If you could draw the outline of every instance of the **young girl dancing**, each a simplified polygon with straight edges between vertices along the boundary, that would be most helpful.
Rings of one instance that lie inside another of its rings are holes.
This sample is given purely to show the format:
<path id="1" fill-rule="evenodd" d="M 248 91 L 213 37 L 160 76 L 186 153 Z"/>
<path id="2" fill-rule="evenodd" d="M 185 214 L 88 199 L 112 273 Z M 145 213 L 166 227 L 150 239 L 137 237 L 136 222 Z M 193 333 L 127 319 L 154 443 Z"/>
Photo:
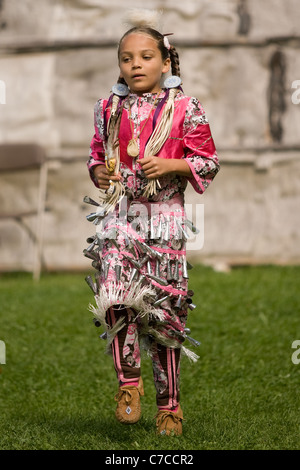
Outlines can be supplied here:
<path id="1" fill-rule="evenodd" d="M 184 206 L 184 191 L 189 181 L 197 193 L 202 194 L 219 170 L 219 164 L 209 125 L 202 106 L 197 99 L 185 95 L 181 87 L 179 60 L 175 47 L 170 46 L 167 36 L 148 26 L 135 26 L 125 33 L 119 43 L 118 56 L 120 75 L 109 99 L 100 99 L 95 106 L 95 132 L 91 144 L 88 166 L 92 180 L 99 189 L 100 203 L 86 196 L 84 201 L 97 207 L 86 217 L 96 225 L 96 234 L 89 239 L 89 246 L 83 253 L 93 260 L 92 265 L 96 268 L 95 279 L 88 275 L 86 279 L 94 293 L 96 305 L 90 305 L 96 324 L 104 327 L 109 350 L 112 354 L 120 389 L 114 398 L 117 402 L 116 418 L 124 424 L 136 423 L 141 415 L 140 396 L 144 394 L 141 372 L 140 347 L 146 348 L 152 360 L 158 411 L 156 417 L 157 433 L 181 435 L 183 415 L 180 405 L 179 378 L 181 352 L 195 360 L 197 356 L 183 345 L 189 331 L 185 327 L 188 309 L 195 308 L 192 299 L 193 292 L 188 290 L 188 266 L 185 247 L 189 229 L 193 232 L 197 229 L 186 218 Z M 162 76 L 171 70 L 172 74 L 161 87 Z"/>

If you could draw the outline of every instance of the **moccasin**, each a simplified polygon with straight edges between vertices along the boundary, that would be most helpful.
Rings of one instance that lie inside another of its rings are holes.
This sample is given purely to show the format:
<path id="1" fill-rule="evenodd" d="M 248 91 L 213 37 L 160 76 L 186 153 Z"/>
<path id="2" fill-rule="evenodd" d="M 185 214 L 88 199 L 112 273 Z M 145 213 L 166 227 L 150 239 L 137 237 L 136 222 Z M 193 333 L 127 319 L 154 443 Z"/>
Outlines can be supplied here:
<path id="1" fill-rule="evenodd" d="M 177 411 L 175 412 L 166 409 L 162 410 L 159 410 L 155 417 L 156 421 L 157 433 L 163 435 L 182 435 L 182 428 L 183 414 L 181 408 L 179 404 Z"/>
<path id="2" fill-rule="evenodd" d="M 138 386 L 128 385 L 123 385 L 119 387 L 119 390 L 115 397 L 115 401 L 117 401 L 116 417 L 118 421 L 124 424 L 133 424 L 137 422 L 141 416 L 141 411 L 140 396 L 144 395 L 143 382 L 140 376 Z"/>

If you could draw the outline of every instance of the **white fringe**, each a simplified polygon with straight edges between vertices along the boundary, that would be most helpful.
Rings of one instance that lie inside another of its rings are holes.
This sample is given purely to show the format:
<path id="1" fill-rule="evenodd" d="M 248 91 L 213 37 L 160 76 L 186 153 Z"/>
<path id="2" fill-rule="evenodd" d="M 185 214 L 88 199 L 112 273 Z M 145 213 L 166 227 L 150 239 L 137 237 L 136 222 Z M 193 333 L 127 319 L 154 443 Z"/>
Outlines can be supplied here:
<path id="1" fill-rule="evenodd" d="M 153 316 L 159 320 L 163 320 L 164 316 L 163 310 L 155 308 L 148 300 L 156 297 L 157 295 L 156 291 L 150 286 L 141 287 L 139 282 L 134 283 L 126 290 L 123 284 L 117 283 L 110 283 L 108 287 L 106 285 L 102 285 L 98 295 L 95 296 L 95 299 L 97 307 L 90 304 L 89 309 L 100 322 L 104 325 L 106 324 L 105 317 L 107 310 L 114 305 L 122 304 L 126 307 L 130 307 L 138 312 L 138 317 Z"/>
<path id="2" fill-rule="evenodd" d="M 143 328 L 142 336 L 146 336 L 149 334 L 155 338 L 159 343 L 172 348 L 181 348 L 183 355 L 187 357 L 191 362 L 196 362 L 200 357 L 192 351 L 182 345 L 178 345 L 178 343 L 172 339 L 167 337 L 156 330 L 148 326 L 148 321 L 150 317 L 154 317 L 158 321 L 164 321 L 164 312 L 160 309 L 154 308 L 149 301 L 149 300 L 157 295 L 151 286 L 147 286 L 141 287 L 138 281 L 132 284 L 130 288 L 126 291 L 123 284 L 116 283 L 112 283 L 107 287 L 103 285 L 98 295 L 95 296 L 96 306 L 89 304 L 89 311 L 93 313 L 94 317 L 98 319 L 107 332 L 107 350 L 109 350 L 114 337 L 123 328 L 125 318 L 121 317 L 111 329 L 106 322 L 106 313 L 109 308 L 115 305 L 121 304 L 125 306 L 134 309 L 137 313 L 137 317 L 142 318 Z"/>
<path id="3" fill-rule="evenodd" d="M 191 362 L 197 362 L 197 361 L 200 357 L 195 353 L 190 350 L 182 345 L 181 347 L 182 351 L 182 352 L 187 358 L 191 360 Z"/>
<path id="4" fill-rule="evenodd" d="M 157 155 L 158 151 L 160 150 L 167 139 L 170 133 L 172 127 L 174 112 L 174 100 L 178 90 L 177 88 L 172 88 L 169 92 L 169 96 L 166 104 L 160 121 L 154 130 L 149 140 L 145 149 L 144 156 Z M 147 184 L 144 191 L 143 196 L 148 198 L 153 195 L 157 195 L 157 186 L 160 187 L 159 180 L 157 179 L 151 179 Z"/>

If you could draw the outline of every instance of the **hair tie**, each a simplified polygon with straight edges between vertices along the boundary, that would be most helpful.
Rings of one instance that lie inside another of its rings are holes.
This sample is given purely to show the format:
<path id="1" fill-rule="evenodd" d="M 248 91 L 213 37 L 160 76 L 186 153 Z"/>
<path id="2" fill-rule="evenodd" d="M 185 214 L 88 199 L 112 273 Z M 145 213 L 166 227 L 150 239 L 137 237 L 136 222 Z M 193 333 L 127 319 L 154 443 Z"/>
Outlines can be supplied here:
<path id="1" fill-rule="evenodd" d="M 164 46 L 168 49 L 166 50 L 170 50 L 170 46 L 171 47 L 168 39 L 167 36 L 164 36 L 163 42 L 164 40 Z"/>
<path id="2" fill-rule="evenodd" d="M 166 50 L 170 50 L 170 46 L 171 47 L 167 36 L 175 34 L 173 33 L 165 33 L 167 34 L 163 34 L 163 38 L 164 46 L 168 49 Z"/>

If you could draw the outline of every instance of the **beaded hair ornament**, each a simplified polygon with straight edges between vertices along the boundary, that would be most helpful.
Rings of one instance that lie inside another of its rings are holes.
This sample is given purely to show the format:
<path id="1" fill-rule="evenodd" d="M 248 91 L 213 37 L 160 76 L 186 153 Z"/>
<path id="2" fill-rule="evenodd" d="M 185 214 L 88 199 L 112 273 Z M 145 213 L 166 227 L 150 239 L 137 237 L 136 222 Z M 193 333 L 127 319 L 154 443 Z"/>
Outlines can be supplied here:
<path id="1" fill-rule="evenodd" d="M 129 90 L 126 84 L 118 83 L 112 87 L 112 94 L 109 99 L 108 105 L 111 106 L 110 117 L 107 124 L 107 138 L 105 158 L 106 167 L 111 175 L 119 173 L 120 167 L 120 159 L 119 142 L 118 138 L 122 112 L 122 103 L 125 97 L 129 94 Z M 164 86 L 167 90 L 164 98 L 165 104 L 160 120 L 156 125 L 151 135 L 145 148 L 144 157 L 156 155 L 160 150 L 169 136 L 172 127 L 174 112 L 174 100 L 182 82 L 178 72 L 178 75 L 170 75 L 164 82 Z M 114 182 L 110 181 L 110 186 L 108 190 L 102 194 L 105 212 L 109 212 L 113 210 L 116 204 L 120 202 L 125 193 L 125 189 L 122 183 L 118 181 Z M 147 11 L 139 11 L 132 14 L 130 20 L 132 27 L 149 27 L 154 29 L 157 24 L 157 18 L 153 19 L 153 12 Z M 158 179 L 151 179 L 146 186 L 143 195 L 148 198 L 157 193 L 157 189 L 160 185 Z M 168 39 L 169 34 L 162 34 L 164 46 L 170 54 L 171 46 Z"/>

